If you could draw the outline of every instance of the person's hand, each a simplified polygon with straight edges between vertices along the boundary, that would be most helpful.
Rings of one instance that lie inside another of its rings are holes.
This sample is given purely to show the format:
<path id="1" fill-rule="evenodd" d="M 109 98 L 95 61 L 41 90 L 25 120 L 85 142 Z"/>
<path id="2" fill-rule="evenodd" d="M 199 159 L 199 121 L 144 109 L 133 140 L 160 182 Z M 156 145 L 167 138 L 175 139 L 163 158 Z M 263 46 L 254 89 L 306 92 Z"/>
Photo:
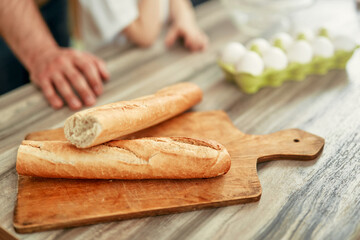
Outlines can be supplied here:
<path id="1" fill-rule="evenodd" d="M 109 76 L 104 62 L 91 54 L 70 49 L 62 48 L 56 48 L 58 49 L 48 51 L 36 57 L 35 58 L 29 69 L 31 81 L 41 88 L 42 91 L 47 100 L 53 108 L 58 109 L 64 105 L 63 101 L 58 94 L 60 94 L 72 110 L 80 109 L 83 105 L 90 106 L 96 103 L 96 96 L 100 95 L 103 91 L 103 80 L 107 80 Z M 78 97 L 75 93 L 76 90 L 82 101 Z"/>
<path id="2" fill-rule="evenodd" d="M 208 38 L 206 34 L 201 30 L 198 27 L 195 22 L 194 22 L 190 20 L 188 21 L 177 21 L 172 24 L 166 36 L 165 41 L 166 46 L 169 47 L 173 45 L 178 38 L 183 38 L 185 47 L 189 49 L 191 51 L 201 51 L 206 49 L 208 44 Z"/>

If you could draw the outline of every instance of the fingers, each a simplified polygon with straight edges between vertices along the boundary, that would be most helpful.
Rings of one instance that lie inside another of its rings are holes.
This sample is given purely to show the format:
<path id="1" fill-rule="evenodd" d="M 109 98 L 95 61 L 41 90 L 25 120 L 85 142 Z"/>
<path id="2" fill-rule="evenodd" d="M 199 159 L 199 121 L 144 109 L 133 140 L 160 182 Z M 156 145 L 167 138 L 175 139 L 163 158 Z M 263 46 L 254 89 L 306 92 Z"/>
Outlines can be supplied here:
<path id="1" fill-rule="evenodd" d="M 40 86 L 46 98 L 52 107 L 56 109 L 62 107 L 64 103 L 59 95 L 61 95 L 71 109 L 78 109 L 82 107 L 83 103 L 88 106 L 95 104 L 97 95 L 100 95 L 103 91 L 103 84 L 102 80 L 108 79 L 109 75 L 104 62 L 93 55 L 69 49 L 63 49 L 61 48 L 56 51 L 51 52 L 50 55 L 45 58 L 40 58 L 33 66 L 30 70 L 31 81 Z M 77 92 L 81 99 L 76 95 L 75 91 Z"/>
<path id="2" fill-rule="evenodd" d="M 175 42 L 178 36 L 178 31 L 176 27 L 171 27 L 168 32 L 165 38 L 165 44 L 167 47 L 171 47 Z"/>
<path id="3" fill-rule="evenodd" d="M 184 37 L 184 43 L 186 48 L 193 52 L 198 51 L 202 51 L 206 49 L 208 44 L 208 39 L 206 35 L 205 34 L 201 32 L 197 32 L 197 33 L 190 34 L 186 34 Z"/>
<path id="4" fill-rule="evenodd" d="M 202 49 L 200 50 L 206 50 L 209 44 L 209 40 L 208 36 L 204 33 L 202 33 L 202 40 L 203 44 L 202 45 Z"/>
<path id="5" fill-rule="evenodd" d="M 197 28 L 178 28 L 175 26 L 171 28 L 170 29 L 166 37 L 165 43 L 168 46 L 172 45 L 176 40 L 178 37 L 182 37 L 184 40 L 184 46 L 188 49 L 193 52 L 198 51 L 202 51 L 206 49 L 208 44 L 208 39 L 207 35 Z"/>
<path id="6" fill-rule="evenodd" d="M 184 46 L 188 49 L 193 52 L 194 50 L 195 52 L 197 48 L 196 47 L 196 39 L 195 41 L 192 37 L 186 36 L 184 40 Z"/>
<path id="7" fill-rule="evenodd" d="M 95 95 L 89 86 L 87 82 L 81 73 L 72 65 L 68 65 L 64 70 L 64 73 L 66 77 L 71 84 L 79 94 L 84 103 L 88 106 L 92 106 L 96 101 Z"/>
<path id="8" fill-rule="evenodd" d="M 55 74 L 52 79 L 53 82 L 59 92 L 63 97 L 71 109 L 76 110 L 81 108 L 82 106 L 81 102 L 80 101 L 73 91 L 70 85 L 67 81 L 63 75 L 59 74 Z"/>
<path id="9" fill-rule="evenodd" d="M 109 80 L 110 75 L 107 69 L 105 62 L 101 59 L 93 55 L 85 53 L 90 60 L 91 58 L 91 60 L 95 66 L 97 71 L 98 71 L 102 80 L 107 81 Z"/>
<path id="10" fill-rule="evenodd" d="M 49 79 L 43 79 L 40 84 L 39 84 L 45 97 L 50 104 L 54 109 L 58 109 L 62 107 L 63 106 L 63 102 L 59 96 L 56 93 Z"/>
<path id="11" fill-rule="evenodd" d="M 186 48 L 187 48 L 191 51 L 193 52 L 198 51 L 201 49 L 201 43 L 199 42 L 199 38 L 196 36 L 187 36 L 185 39 L 184 43 Z"/>
<path id="12" fill-rule="evenodd" d="M 75 64 L 84 75 L 89 83 L 92 89 L 97 96 L 100 95 L 103 91 L 103 87 L 101 77 L 97 67 L 91 58 L 87 58 L 86 56 L 77 56 L 74 62 Z"/>
<path id="13" fill-rule="evenodd" d="M 106 65 L 104 61 L 96 57 L 92 56 L 94 62 L 100 74 L 102 79 L 106 81 L 108 80 L 110 75 L 107 69 Z"/>

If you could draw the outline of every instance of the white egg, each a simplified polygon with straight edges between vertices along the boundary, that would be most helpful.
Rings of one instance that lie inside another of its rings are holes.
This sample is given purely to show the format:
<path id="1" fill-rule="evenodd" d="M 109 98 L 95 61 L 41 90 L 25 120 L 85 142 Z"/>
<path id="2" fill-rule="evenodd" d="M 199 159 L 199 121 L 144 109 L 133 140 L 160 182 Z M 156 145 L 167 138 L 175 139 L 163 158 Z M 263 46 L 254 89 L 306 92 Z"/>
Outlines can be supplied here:
<path id="1" fill-rule="evenodd" d="M 299 40 L 295 42 L 289 47 L 287 54 L 289 61 L 290 62 L 294 62 L 303 64 L 308 63 L 312 60 L 313 55 L 313 51 L 311 46 L 307 41 L 303 40 Z"/>
<path id="2" fill-rule="evenodd" d="M 289 34 L 284 32 L 281 32 L 276 34 L 271 38 L 271 42 L 274 44 L 277 40 L 281 42 L 281 43 L 284 48 L 284 49 L 288 49 L 289 46 L 293 43 L 293 39 Z"/>
<path id="3" fill-rule="evenodd" d="M 338 50 L 351 51 L 355 49 L 356 45 L 355 41 L 351 38 L 347 36 L 342 35 L 340 36 L 336 36 L 333 40 L 333 42 L 335 50 Z"/>
<path id="4" fill-rule="evenodd" d="M 253 39 L 249 42 L 248 42 L 246 46 L 249 50 L 250 49 L 254 46 L 256 46 L 260 52 L 262 54 L 269 49 L 271 45 L 270 44 L 266 39 L 260 38 L 257 38 Z"/>
<path id="5" fill-rule="evenodd" d="M 295 32 L 295 36 L 297 37 L 301 36 L 301 35 L 305 37 L 305 40 L 310 41 L 312 41 L 313 40 L 315 36 L 314 31 L 310 30 L 312 29 L 305 28 L 301 28 L 296 31 Z"/>
<path id="6" fill-rule="evenodd" d="M 256 53 L 252 51 L 247 51 L 244 55 L 242 59 L 235 65 L 236 71 L 242 73 L 247 73 L 256 76 L 261 75 L 264 69 L 264 63 L 260 56 Z"/>
<path id="7" fill-rule="evenodd" d="M 281 70 L 286 68 L 288 63 L 288 61 L 287 57 L 284 52 L 280 49 L 276 47 L 271 47 L 264 53 L 262 57 L 263 57 L 264 64 L 266 68 L 272 68 L 277 70 Z"/>
<path id="8" fill-rule="evenodd" d="M 334 52 L 334 47 L 330 40 L 328 38 L 320 36 L 321 37 L 316 37 L 312 42 L 312 47 L 314 55 L 315 56 L 319 56 L 327 58 L 333 56 Z"/>
<path id="9" fill-rule="evenodd" d="M 246 51 L 245 47 L 240 43 L 238 42 L 230 42 L 222 49 L 220 59 L 225 63 L 230 64 L 234 64 L 240 61 L 240 60 L 245 53 Z"/>

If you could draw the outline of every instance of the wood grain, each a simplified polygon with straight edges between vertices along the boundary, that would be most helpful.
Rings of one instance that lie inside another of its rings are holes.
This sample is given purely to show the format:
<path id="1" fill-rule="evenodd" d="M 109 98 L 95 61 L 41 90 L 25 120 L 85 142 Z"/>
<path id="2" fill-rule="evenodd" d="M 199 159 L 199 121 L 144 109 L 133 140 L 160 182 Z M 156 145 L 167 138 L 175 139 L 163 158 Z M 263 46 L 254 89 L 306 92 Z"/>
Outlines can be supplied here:
<path id="1" fill-rule="evenodd" d="M 0 228 L 0 240 L 14 240 L 18 239 L 16 238 L 12 235 L 5 231 L 4 229 Z"/>
<path id="2" fill-rule="evenodd" d="M 267 135 L 247 135 L 238 130 L 223 111 L 186 113 L 165 122 L 126 137 L 126 139 L 145 137 L 161 137 L 184 136 L 196 138 L 215 139 L 226 147 L 232 159 L 231 167 L 228 173 L 223 176 L 209 179 L 171 180 L 105 181 L 52 179 L 19 176 L 17 204 L 14 213 L 14 226 L 17 232 L 23 233 L 90 224 L 101 222 L 173 213 L 258 201 L 261 195 L 261 187 L 256 170 L 256 163 L 279 159 L 308 160 L 315 159 L 320 153 L 324 145 L 324 139 L 297 129 L 285 130 Z M 57 140 L 59 130 L 55 130 L 53 139 L 49 135 L 49 131 L 31 135 L 38 140 L 43 140 L 40 136 L 47 139 Z M 28 136 L 28 140 L 33 140 Z"/>
<path id="3" fill-rule="evenodd" d="M 300 128 L 326 138 L 326 144 L 322 156 L 316 161 L 278 161 L 257 164 L 257 169 L 262 188 L 262 196 L 260 202 L 153 217 L 148 217 L 67 229 L 28 234 L 17 234 L 12 225 L 17 188 L 17 175 L 15 170 L 16 152 L 20 143 L 28 133 L 44 129 L 63 127 L 64 120 L 74 112 L 66 108 L 56 111 L 50 108 L 39 90 L 30 84 L 0 97 L 0 227 L 20 239 L 85 239 L 254 239 L 360 239 L 360 233 L 360 156 L 360 106 L 359 102 L 360 90 L 360 53 L 357 52 L 347 66 L 347 71 L 332 71 L 323 76 L 310 76 L 304 82 L 298 83 L 289 82 L 278 88 L 265 88 L 254 95 L 246 95 L 239 91 L 237 87 L 224 81 L 222 73 L 216 64 L 216 53 L 226 42 L 236 40 L 246 43 L 249 38 L 235 28 L 225 10 L 218 1 L 213 0 L 195 9 L 200 26 L 204 28 L 210 39 L 209 49 L 203 53 L 191 54 L 178 45 L 168 50 L 164 47 L 162 38 L 151 48 L 146 50 L 134 48 L 121 49 L 110 45 L 98 52 L 98 56 L 104 57 L 111 73 L 111 81 L 106 84 L 104 93 L 98 100 L 98 105 L 121 100 L 131 99 L 154 92 L 159 89 L 177 82 L 190 81 L 200 85 L 204 92 L 204 98 L 201 104 L 194 108 L 199 111 L 222 109 L 227 113 L 236 127 L 249 134 L 266 134 L 289 128 Z M 325 24 L 331 27 L 334 32 L 347 34 L 359 38 L 358 17 L 354 9 L 354 2 L 350 0 L 318 0 L 313 7 L 294 13 L 291 18 L 295 26 L 314 27 Z"/>

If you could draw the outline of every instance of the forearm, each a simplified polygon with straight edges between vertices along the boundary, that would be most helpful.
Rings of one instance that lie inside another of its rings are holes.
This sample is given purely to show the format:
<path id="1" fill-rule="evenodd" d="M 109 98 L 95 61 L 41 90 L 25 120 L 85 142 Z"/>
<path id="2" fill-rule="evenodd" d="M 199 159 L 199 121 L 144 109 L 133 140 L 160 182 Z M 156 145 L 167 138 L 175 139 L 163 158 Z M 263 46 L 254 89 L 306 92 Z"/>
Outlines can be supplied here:
<path id="1" fill-rule="evenodd" d="M 195 22 L 195 16 L 193 8 L 189 0 L 170 0 L 170 19 L 173 21 L 190 21 Z"/>
<path id="2" fill-rule="evenodd" d="M 44 21 L 41 16 L 37 7 L 33 0 L 13 0 L 9 1 L 5 0 L 0 0 L 0 33 L 15 54 L 25 66 L 28 69 L 30 69 L 36 58 L 47 51 L 55 50 L 58 49 L 58 45 L 53 38 Z"/>
<path id="3" fill-rule="evenodd" d="M 156 39 L 160 32 L 161 28 L 161 11 L 160 0 L 141 0 L 139 3 L 139 17 L 122 32 L 127 36 L 127 38 L 138 45 L 146 47 L 152 44 Z"/>

